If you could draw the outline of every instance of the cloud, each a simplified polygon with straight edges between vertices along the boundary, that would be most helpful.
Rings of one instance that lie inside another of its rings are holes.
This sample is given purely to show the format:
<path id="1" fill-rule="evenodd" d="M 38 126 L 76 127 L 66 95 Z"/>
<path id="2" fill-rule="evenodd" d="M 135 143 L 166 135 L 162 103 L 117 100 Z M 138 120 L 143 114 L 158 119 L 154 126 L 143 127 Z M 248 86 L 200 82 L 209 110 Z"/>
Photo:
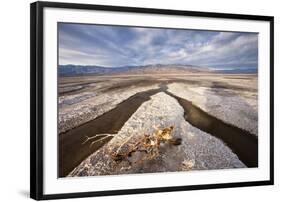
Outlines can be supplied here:
<path id="1" fill-rule="evenodd" d="M 258 34 L 252 33 L 224 32 L 195 30 L 171 29 L 147 28 L 119 26 L 110 26 L 81 24 L 59 23 L 59 64 L 99 65 L 113 67 L 131 65 L 141 65 L 161 63 L 162 64 L 189 64 L 201 66 L 218 67 L 238 67 L 240 68 L 249 67 L 257 68 L 258 62 Z"/>

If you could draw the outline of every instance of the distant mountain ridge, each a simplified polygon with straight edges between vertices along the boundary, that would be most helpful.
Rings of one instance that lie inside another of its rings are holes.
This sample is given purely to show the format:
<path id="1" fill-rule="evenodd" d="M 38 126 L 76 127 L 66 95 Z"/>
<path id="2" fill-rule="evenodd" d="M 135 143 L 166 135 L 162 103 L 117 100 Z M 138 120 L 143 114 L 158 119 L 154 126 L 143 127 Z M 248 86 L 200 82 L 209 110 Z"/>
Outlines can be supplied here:
<path id="1" fill-rule="evenodd" d="M 254 68 L 240 68 L 236 69 L 229 69 L 219 70 L 215 70 L 219 73 L 230 74 L 256 74 L 258 73 L 258 69 Z"/>
<path id="2" fill-rule="evenodd" d="M 210 68 L 204 67 L 195 66 L 191 65 L 173 64 L 166 65 L 162 64 L 147 65 L 141 66 L 134 66 L 112 67 L 107 67 L 91 65 L 84 66 L 82 65 L 75 65 L 69 64 L 71 65 L 59 65 L 58 72 L 60 76 L 64 76 L 87 75 L 92 75 L 115 74 L 124 74 L 122 73 L 131 74 L 139 74 L 162 73 L 188 73 L 213 72 Z"/>

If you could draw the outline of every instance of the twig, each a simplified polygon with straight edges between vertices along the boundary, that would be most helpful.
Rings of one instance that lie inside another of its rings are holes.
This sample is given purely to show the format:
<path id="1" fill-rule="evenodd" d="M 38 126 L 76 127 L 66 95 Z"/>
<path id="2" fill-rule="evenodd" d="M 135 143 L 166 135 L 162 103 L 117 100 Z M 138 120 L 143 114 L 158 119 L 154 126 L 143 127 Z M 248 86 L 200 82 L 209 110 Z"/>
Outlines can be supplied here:
<path id="1" fill-rule="evenodd" d="M 106 137 L 103 137 L 97 140 L 95 140 L 92 142 L 91 142 L 90 146 L 91 146 L 95 143 L 99 141 L 101 141 L 107 138 L 108 137 L 114 137 L 114 135 L 112 134 L 99 134 L 92 136 L 93 137 L 86 136 L 86 140 L 81 144 L 83 144 L 87 143 L 89 140 L 94 139 L 98 137 L 104 136 Z"/>

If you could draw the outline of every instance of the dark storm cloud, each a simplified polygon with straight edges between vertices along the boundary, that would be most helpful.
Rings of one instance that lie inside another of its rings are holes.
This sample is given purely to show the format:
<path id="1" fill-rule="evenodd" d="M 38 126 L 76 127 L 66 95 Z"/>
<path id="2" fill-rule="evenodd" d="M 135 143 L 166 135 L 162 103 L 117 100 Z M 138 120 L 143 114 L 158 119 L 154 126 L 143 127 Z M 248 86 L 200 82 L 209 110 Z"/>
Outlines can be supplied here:
<path id="1" fill-rule="evenodd" d="M 110 66 L 114 67 L 128 65 L 165 64 L 187 64 L 222 68 L 250 68 L 248 67 L 257 68 L 258 54 L 258 35 L 251 33 L 214 32 L 208 31 L 183 30 L 167 29 L 145 28 L 114 26 L 89 25 L 83 24 L 71 24 L 61 23 L 59 26 L 59 64 L 95 65 Z"/>

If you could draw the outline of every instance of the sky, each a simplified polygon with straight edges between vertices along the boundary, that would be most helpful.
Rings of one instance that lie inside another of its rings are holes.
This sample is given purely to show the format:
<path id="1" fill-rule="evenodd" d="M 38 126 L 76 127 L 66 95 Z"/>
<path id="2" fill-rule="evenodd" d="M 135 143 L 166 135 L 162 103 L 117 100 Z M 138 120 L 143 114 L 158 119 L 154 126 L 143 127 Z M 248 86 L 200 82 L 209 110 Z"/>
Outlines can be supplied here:
<path id="1" fill-rule="evenodd" d="M 154 64 L 184 64 L 202 66 L 207 67 L 232 69 L 235 68 L 257 68 L 258 64 L 258 34 L 254 33 L 224 32 L 198 30 L 176 29 L 147 28 L 141 27 L 115 26 L 82 24 L 59 23 L 58 31 L 59 47 L 59 65 L 71 64 L 78 65 L 93 65 L 109 67 L 131 66 Z"/>

